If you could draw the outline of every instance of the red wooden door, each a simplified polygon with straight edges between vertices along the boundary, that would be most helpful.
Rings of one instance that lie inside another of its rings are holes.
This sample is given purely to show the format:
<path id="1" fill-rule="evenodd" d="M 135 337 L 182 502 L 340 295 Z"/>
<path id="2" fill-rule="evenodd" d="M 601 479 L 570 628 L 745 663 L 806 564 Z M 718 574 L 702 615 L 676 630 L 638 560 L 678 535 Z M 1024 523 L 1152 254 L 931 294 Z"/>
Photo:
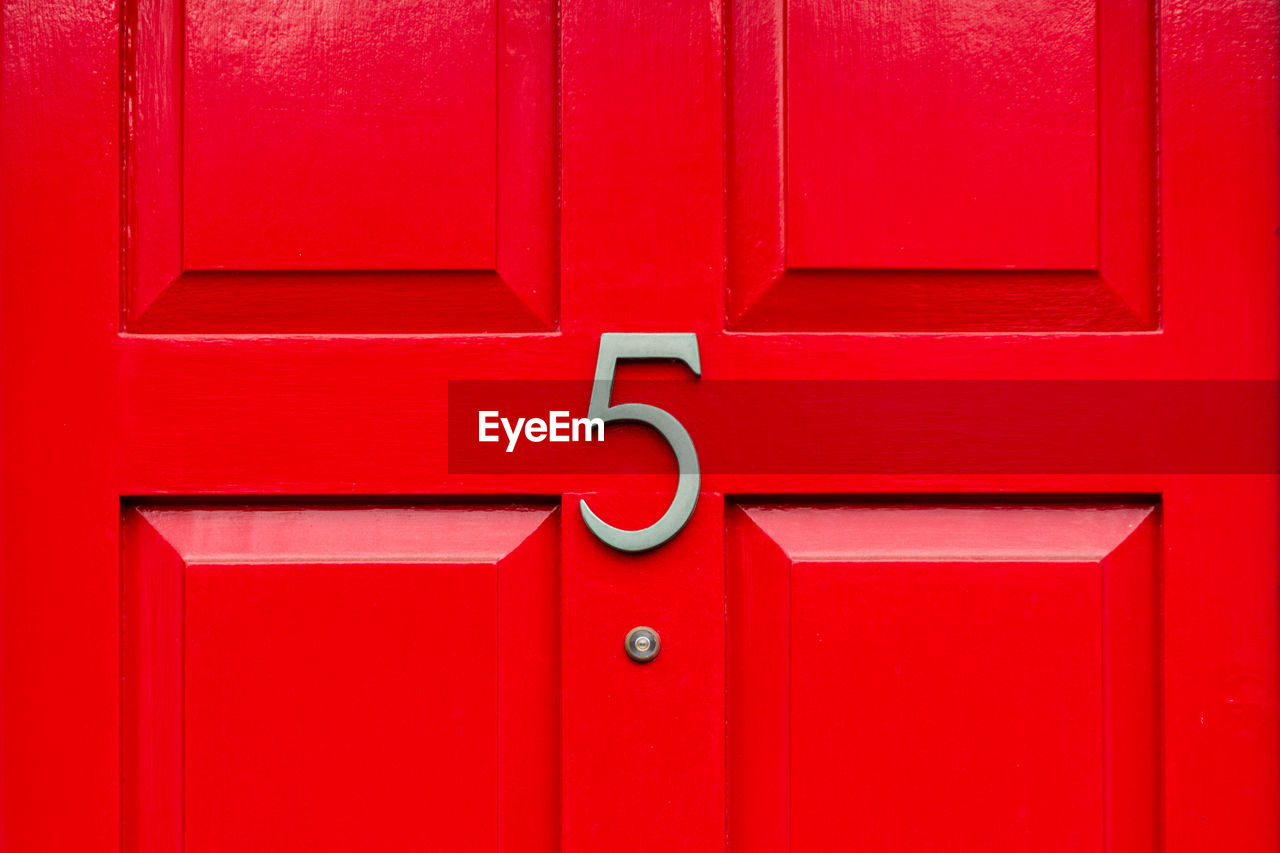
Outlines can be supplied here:
<path id="1" fill-rule="evenodd" d="M 1277 356 L 1277 11 L 1269 2 L 927 3 L 382 0 L 10 0 L 3 20 L 3 830 L 4 850 L 563 849 L 1265 851 L 1279 844 L 1277 471 L 1272 444 Z M 617 401 L 655 393 L 688 428 L 703 464 L 696 509 L 672 541 L 639 555 L 610 549 L 582 523 L 581 500 L 613 525 L 641 527 L 663 512 L 675 483 L 670 450 L 643 426 L 614 426 L 604 447 L 529 445 L 518 455 L 473 445 L 476 401 L 566 396 L 581 415 L 603 332 L 696 333 L 701 378 L 680 364 L 621 367 Z M 638 624 L 657 630 L 662 650 L 650 664 L 630 662 L 621 641 Z"/>

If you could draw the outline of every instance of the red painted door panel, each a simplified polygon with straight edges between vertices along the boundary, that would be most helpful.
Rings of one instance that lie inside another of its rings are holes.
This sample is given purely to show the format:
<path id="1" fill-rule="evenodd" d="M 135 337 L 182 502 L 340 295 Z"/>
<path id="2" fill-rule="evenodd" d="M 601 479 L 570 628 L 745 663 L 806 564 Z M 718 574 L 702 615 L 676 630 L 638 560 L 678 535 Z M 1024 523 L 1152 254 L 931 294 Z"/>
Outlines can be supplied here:
<path id="1" fill-rule="evenodd" d="M 498 332 L 547 329 L 555 324 L 554 21 L 546 0 L 501 3 L 500 12 L 481 2 L 275 3 L 127 0 L 122 48 L 124 113 L 125 328 L 141 332 Z"/>
<path id="2" fill-rule="evenodd" d="M 1090 269 L 1098 261 L 1098 4 L 1089 2 L 1025 3 L 1004 10 L 985 2 L 913 3 L 849 6 L 836 2 L 793 0 L 785 5 L 788 38 L 785 46 L 788 267 Z"/>
<path id="3" fill-rule="evenodd" d="M 490 4 L 476 0 L 449 3 L 401 2 L 371 4 L 361 13 L 355 5 L 329 4 L 265 15 L 243 0 L 198 0 L 184 3 L 183 152 L 183 262 L 188 268 L 239 269 L 394 268 L 493 269 L 496 173 L 496 18 Z"/>
<path id="4" fill-rule="evenodd" d="M 694 332 L 703 367 L 624 365 L 618 376 L 679 380 L 714 401 L 716 382 L 818 380 L 854 399 L 857 382 L 1011 380 L 1042 394 L 1056 382 L 1277 381 L 1277 8 L 1268 2 L 970 2 L 451 0 L 13 0 L 4 7 L 4 86 L 0 88 L 2 472 L 0 847 L 7 851 L 399 850 L 875 850 L 1262 853 L 1280 846 L 1279 480 L 1273 463 L 1220 471 L 1113 447 L 1091 472 L 1063 474 L 1033 450 L 1010 465 L 983 425 L 1023 435 L 1026 400 L 996 396 L 945 423 L 956 466 L 918 470 L 911 446 L 869 468 L 815 468 L 765 425 L 852 411 L 847 398 L 813 397 L 773 412 L 749 391 L 685 419 L 706 464 L 692 520 L 670 543 L 641 555 L 610 550 L 581 523 L 581 500 L 613 524 L 641 526 L 663 511 L 676 479 L 669 449 L 638 425 L 610 426 L 625 476 L 548 466 L 482 473 L 457 467 L 451 380 L 590 380 L 602 332 Z M 627 659 L 622 637 L 637 624 L 655 628 L 663 649 L 649 665 Z M 1203 442 L 1183 422 L 1151 413 L 1152 446 Z M 724 446 L 764 447 L 751 458 L 710 465 Z M 1079 431 L 1082 458 L 1098 434 Z"/>
<path id="5" fill-rule="evenodd" d="M 1159 327 L 1156 279 L 1155 10 L 1146 0 L 990 4 L 979 2 L 855 4 L 813 0 L 777 4 L 733 2 L 729 75 L 732 87 L 728 314 L 733 325 L 746 330 L 891 331 L 1149 330 Z"/>
<path id="6" fill-rule="evenodd" d="M 555 634 L 555 529 L 553 509 L 490 507 L 374 507 L 350 509 L 271 506 L 264 507 L 129 509 L 125 518 L 122 600 L 123 820 L 125 849 L 453 849 L 473 847 L 552 850 L 558 835 L 555 649 L 526 639 Z"/>
<path id="7" fill-rule="evenodd" d="M 736 508 L 729 569 L 730 841 L 733 849 L 779 849 L 791 841 L 797 849 L 1098 850 L 1154 850 L 1157 836 L 1156 511 L 1148 506 L 924 505 L 779 505 Z"/>

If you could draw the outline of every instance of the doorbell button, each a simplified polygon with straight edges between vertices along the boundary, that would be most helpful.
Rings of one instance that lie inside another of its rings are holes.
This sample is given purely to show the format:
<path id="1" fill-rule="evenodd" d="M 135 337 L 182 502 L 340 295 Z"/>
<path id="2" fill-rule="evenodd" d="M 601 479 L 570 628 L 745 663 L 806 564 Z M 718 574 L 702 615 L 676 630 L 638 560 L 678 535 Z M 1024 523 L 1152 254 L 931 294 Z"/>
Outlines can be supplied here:
<path id="1" fill-rule="evenodd" d="M 645 626 L 639 626 L 628 632 L 624 642 L 625 651 L 630 659 L 638 663 L 646 663 L 653 660 L 657 655 L 660 649 L 660 639 L 655 630 Z"/>

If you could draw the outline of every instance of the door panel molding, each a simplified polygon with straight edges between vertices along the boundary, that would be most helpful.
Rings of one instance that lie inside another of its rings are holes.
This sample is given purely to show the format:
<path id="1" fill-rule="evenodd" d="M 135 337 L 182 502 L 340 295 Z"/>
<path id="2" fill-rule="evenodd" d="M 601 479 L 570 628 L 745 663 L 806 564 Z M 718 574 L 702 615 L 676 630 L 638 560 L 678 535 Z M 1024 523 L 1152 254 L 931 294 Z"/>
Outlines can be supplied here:
<path id="1" fill-rule="evenodd" d="M 746 331 L 897 332 L 1136 331 L 1158 329 L 1157 244 L 1156 13 L 1149 0 L 1094 4 L 1034 3 L 1005 18 L 976 3 L 864 5 L 847 12 L 827 0 L 731 1 L 728 37 L 728 316 L 730 328 Z"/>
<path id="2" fill-rule="evenodd" d="M 735 504 L 728 511 L 728 800 L 730 844 L 734 850 L 824 849 L 852 845 L 872 851 L 941 844 L 977 849 L 1156 850 L 1161 829 L 1159 512 L 1154 504 L 998 502 L 952 503 L 928 499 L 915 503 Z"/>
<path id="3" fill-rule="evenodd" d="M 559 849 L 559 662 L 557 628 L 557 510 L 549 506 L 221 504 L 213 506 L 142 504 L 125 510 L 123 535 L 122 616 L 122 846 L 127 852 L 196 849 L 314 849 L 319 846 L 400 848 L 407 845 L 496 847 L 500 838 L 518 839 L 521 850 Z"/>
<path id="4" fill-rule="evenodd" d="M 550 0 L 468 0 L 439 15 L 421 1 L 333 7 L 334 20 L 296 10 L 282 19 L 271 6 L 224 0 L 124 0 L 123 5 L 121 154 L 124 327 L 135 333 L 405 333 L 542 331 L 557 327 L 556 17 Z M 325 74 L 300 74 L 309 62 Z"/>

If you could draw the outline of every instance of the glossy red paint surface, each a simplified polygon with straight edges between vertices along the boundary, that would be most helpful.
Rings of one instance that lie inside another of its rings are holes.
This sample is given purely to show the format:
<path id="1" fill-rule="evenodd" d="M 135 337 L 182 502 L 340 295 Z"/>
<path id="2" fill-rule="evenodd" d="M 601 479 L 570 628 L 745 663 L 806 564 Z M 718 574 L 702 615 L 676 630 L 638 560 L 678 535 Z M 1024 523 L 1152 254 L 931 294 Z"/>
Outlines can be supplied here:
<path id="1" fill-rule="evenodd" d="M 753 331 L 1123 331 L 1157 329 L 1156 44 L 1154 7 L 1140 0 L 1101 3 L 923 4 L 756 3 L 730 3 L 729 317 L 733 327 Z"/>
<path id="2" fill-rule="evenodd" d="M 128 510 L 125 521 L 123 677 L 124 847 L 132 849 L 195 849 L 440 848 L 495 847 L 500 838 L 523 838 L 522 849 L 550 849 L 556 836 L 556 657 L 554 647 L 527 640 L 555 634 L 555 528 L 552 508 L 375 506 L 358 508 L 266 506 L 255 508 Z"/>
<path id="3" fill-rule="evenodd" d="M 790 267 L 991 269 L 1092 269 L 1098 261 L 1098 4 L 1085 0 L 1023 3 L 1005 8 L 982 2 L 906 2 L 848 7 L 841 3 L 798 0 L 785 4 L 787 262 Z"/>
<path id="4" fill-rule="evenodd" d="M 448 467 L 448 380 L 589 379 L 602 331 L 697 332 L 705 379 L 1277 379 L 1277 9 L 1265 2 L 849 6 L 823 2 L 391 3 L 14 0 L 5 7 L 0 172 L 3 182 L 3 539 L 2 844 L 4 850 L 452 849 L 846 849 L 1273 851 L 1279 843 L 1277 476 L 1261 474 L 982 473 L 990 453 L 974 441 L 953 474 L 707 472 L 691 525 L 666 547 L 635 557 L 608 551 L 581 526 L 579 498 L 619 525 L 652 519 L 670 496 L 669 474 L 466 473 Z M 662 634 L 663 653 L 643 668 L 625 659 L 621 638 L 638 623 Z M 636 470 L 667 470 L 662 442 L 638 440 Z M 995 401 L 970 416 L 1017 425 L 1018 407 Z M 664 367 L 625 366 L 619 376 L 688 378 Z M 746 403 L 720 415 L 740 431 L 758 414 Z"/>
<path id="5" fill-rule="evenodd" d="M 730 801 L 730 847 L 745 850 L 796 849 L 1154 850 L 1158 836 L 1156 561 L 1158 524 L 1152 507 L 1106 505 L 749 505 L 733 511 L 729 568 L 729 776 L 742 795 Z"/>
<path id="6" fill-rule="evenodd" d="M 504 3 L 500 14 L 483 4 L 379 3 L 362 10 L 350 4 L 283 3 L 271 8 L 235 0 L 177 3 L 172 0 L 129 0 L 123 10 L 122 58 L 124 114 L 125 328 L 143 332 L 500 332 L 548 329 L 555 325 L 555 21 L 545 0 Z"/>

